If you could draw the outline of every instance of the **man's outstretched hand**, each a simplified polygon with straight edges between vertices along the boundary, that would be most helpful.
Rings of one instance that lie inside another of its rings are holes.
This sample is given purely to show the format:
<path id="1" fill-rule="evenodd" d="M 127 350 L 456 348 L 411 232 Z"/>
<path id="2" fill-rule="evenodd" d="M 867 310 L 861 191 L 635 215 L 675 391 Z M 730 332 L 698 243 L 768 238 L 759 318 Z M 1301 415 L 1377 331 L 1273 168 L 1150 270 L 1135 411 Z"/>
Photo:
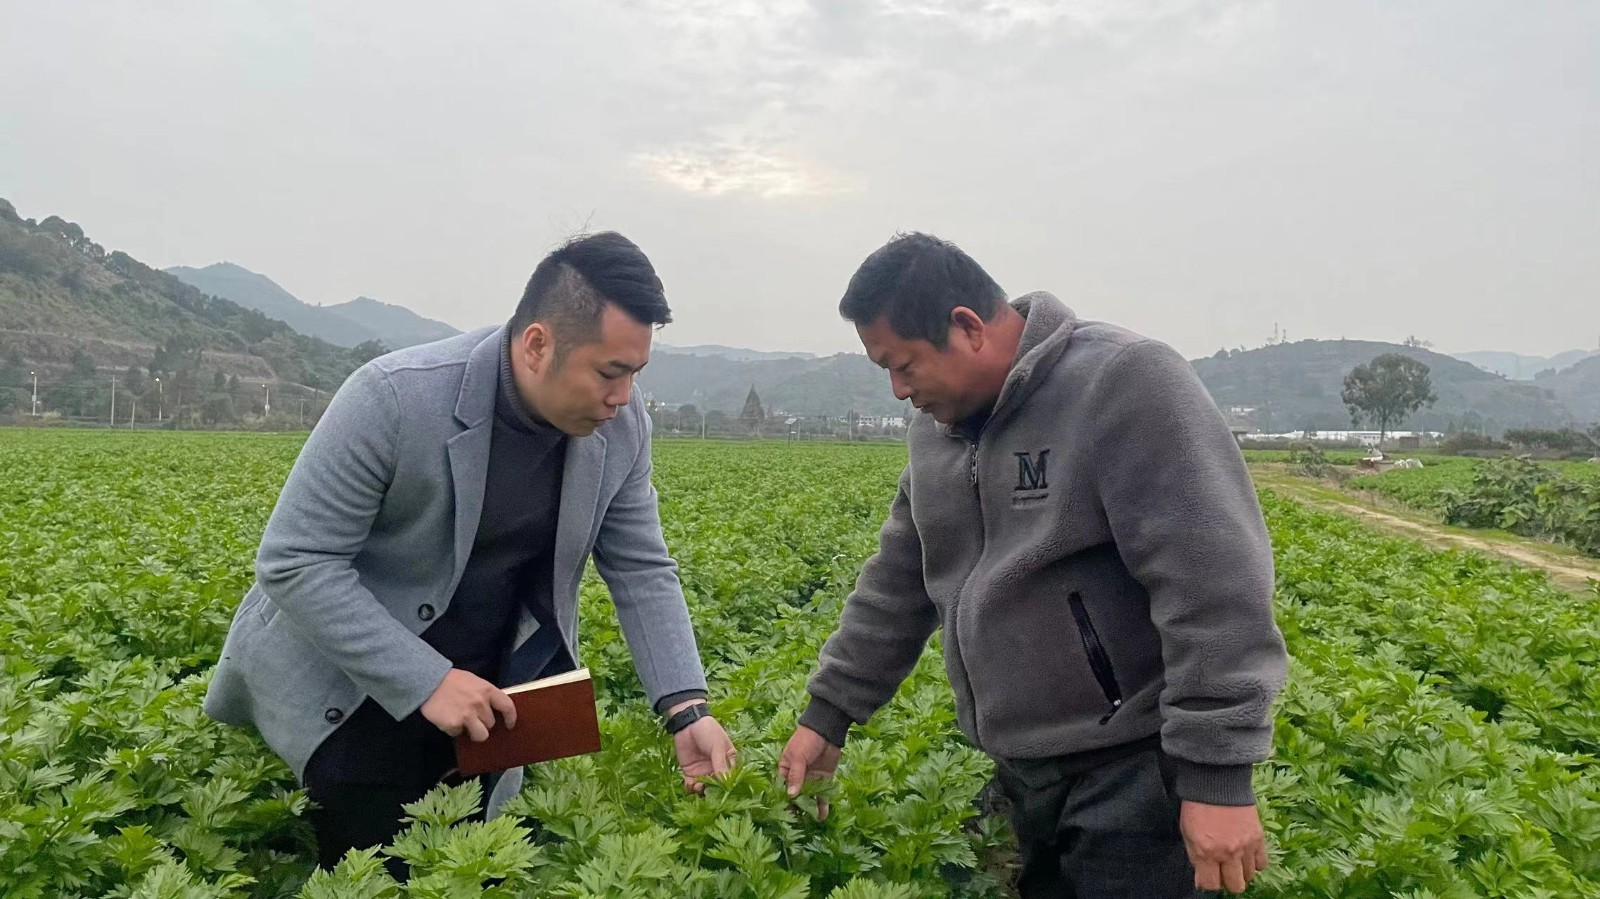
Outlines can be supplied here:
<path id="1" fill-rule="evenodd" d="M 703 793 L 705 785 L 701 779 L 707 776 L 722 774 L 730 770 L 736 760 L 736 750 L 723 728 L 713 717 L 702 717 L 674 735 L 673 739 L 686 791 L 698 794 Z M 688 702 L 668 710 L 669 716 L 695 702 Z"/>
<path id="2" fill-rule="evenodd" d="M 790 798 L 798 797 L 806 780 L 821 780 L 833 777 L 843 750 L 833 745 L 815 731 L 805 726 L 798 726 L 786 745 L 779 760 L 779 775 L 785 781 Z M 818 816 L 822 821 L 828 817 L 828 806 L 826 800 L 818 798 Z"/>

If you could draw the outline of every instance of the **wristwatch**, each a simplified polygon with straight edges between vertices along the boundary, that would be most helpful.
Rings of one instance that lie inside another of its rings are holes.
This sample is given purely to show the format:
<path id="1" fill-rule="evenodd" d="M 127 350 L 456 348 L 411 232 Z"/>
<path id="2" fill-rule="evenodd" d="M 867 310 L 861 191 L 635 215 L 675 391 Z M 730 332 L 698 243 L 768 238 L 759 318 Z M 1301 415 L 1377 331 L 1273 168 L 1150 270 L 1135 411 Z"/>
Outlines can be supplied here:
<path id="1" fill-rule="evenodd" d="M 674 714 L 665 721 L 664 728 L 670 734 L 676 734 L 702 718 L 712 716 L 707 702 L 696 702 L 686 708 Z"/>

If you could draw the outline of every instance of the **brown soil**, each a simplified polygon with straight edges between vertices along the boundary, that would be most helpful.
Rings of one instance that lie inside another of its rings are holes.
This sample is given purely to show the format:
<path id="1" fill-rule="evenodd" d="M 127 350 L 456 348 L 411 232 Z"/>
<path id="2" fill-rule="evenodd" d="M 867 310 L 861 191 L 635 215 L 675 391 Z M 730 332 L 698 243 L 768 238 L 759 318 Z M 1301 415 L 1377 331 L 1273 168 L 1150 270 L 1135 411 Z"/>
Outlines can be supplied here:
<path id="1" fill-rule="evenodd" d="M 1545 570 L 1557 584 L 1570 591 L 1589 593 L 1591 581 L 1600 581 L 1600 563 L 1572 557 L 1547 544 L 1532 539 L 1500 536 L 1491 538 L 1462 533 L 1441 524 L 1422 521 L 1385 511 L 1376 505 L 1339 492 L 1337 488 L 1290 475 L 1257 475 L 1259 483 L 1311 507 L 1352 516 L 1380 530 L 1412 538 L 1441 549 L 1469 549 Z"/>

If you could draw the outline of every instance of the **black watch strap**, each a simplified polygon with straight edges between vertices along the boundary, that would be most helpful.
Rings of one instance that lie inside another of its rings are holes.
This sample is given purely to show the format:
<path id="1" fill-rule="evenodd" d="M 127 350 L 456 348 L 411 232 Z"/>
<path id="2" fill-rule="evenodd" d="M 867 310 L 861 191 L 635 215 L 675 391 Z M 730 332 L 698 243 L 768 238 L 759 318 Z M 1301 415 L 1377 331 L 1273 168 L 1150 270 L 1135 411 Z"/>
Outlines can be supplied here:
<path id="1" fill-rule="evenodd" d="M 670 734 L 675 734 L 702 718 L 711 716 L 708 703 L 701 701 L 693 704 L 669 717 L 664 724 L 665 730 Z"/>

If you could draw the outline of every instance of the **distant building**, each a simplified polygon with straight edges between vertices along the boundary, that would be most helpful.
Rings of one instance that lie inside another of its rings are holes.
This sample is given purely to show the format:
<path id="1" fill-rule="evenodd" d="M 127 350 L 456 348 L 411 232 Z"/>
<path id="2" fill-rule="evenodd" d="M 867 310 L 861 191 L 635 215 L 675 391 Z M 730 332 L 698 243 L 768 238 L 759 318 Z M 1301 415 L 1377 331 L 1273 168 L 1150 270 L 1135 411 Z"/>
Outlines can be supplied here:
<path id="1" fill-rule="evenodd" d="M 1265 441 L 1297 441 L 1304 440 L 1331 443 L 1353 443 L 1363 446 L 1375 446 L 1379 444 L 1380 432 L 1375 430 L 1320 430 L 1309 432 L 1302 430 L 1280 433 L 1252 433 L 1250 439 Z M 1426 441 L 1433 441 L 1443 437 L 1442 432 L 1396 430 L 1386 432 L 1385 439 L 1393 441 L 1402 448 L 1419 446 Z"/>
<path id="2" fill-rule="evenodd" d="M 1255 407 L 1234 405 L 1223 410 L 1224 417 L 1236 441 L 1242 443 L 1246 436 L 1256 434 L 1259 430 Z"/>

